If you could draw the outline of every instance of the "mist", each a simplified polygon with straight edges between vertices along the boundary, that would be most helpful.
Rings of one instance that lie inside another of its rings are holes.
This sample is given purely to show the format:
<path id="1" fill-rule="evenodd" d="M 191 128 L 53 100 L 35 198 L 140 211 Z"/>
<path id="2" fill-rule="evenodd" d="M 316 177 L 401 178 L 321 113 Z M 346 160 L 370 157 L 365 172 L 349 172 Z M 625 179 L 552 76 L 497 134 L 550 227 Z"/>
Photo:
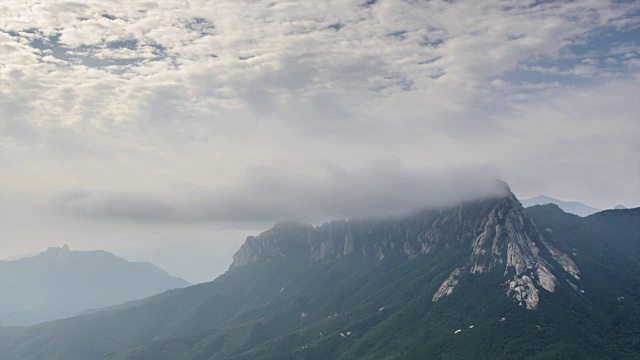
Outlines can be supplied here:
<path id="1" fill-rule="evenodd" d="M 357 170 L 350 171 L 336 167 L 327 169 L 320 175 L 310 175 L 302 173 L 285 172 L 272 168 L 254 168 L 238 183 L 227 187 L 214 189 L 198 189 L 169 193 L 137 193 L 76 190 L 55 193 L 49 204 L 51 209 L 68 216 L 87 219 L 131 222 L 244 224 L 268 224 L 280 221 L 296 221 L 316 223 L 338 218 L 388 217 L 402 215 L 419 209 L 452 205 L 465 201 L 504 194 L 504 188 L 495 178 L 496 171 L 486 168 L 431 170 L 409 169 L 397 163 L 380 163 Z"/>

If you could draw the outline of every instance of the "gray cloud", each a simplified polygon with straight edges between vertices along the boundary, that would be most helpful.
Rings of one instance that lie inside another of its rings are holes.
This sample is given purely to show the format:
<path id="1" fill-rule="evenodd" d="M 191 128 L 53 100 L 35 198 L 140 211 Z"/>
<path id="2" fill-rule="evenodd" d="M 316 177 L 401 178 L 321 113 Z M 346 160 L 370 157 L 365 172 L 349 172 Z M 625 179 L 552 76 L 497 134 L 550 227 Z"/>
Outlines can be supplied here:
<path id="1" fill-rule="evenodd" d="M 373 217 L 395 216 L 426 208 L 453 205 L 463 201 L 504 194 L 504 189 L 492 176 L 492 171 L 479 168 L 475 169 L 439 171 L 423 171 L 409 170 L 395 163 L 382 163 L 357 171 L 348 171 L 338 168 L 328 169 L 323 176 L 302 176 L 298 174 L 288 174 L 273 168 L 253 168 L 242 183 L 227 188 L 215 190 L 195 190 L 167 195 L 155 194 L 73 191 L 58 193 L 49 202 L 53 209 L 77 217 L 111 220 L 173 222 L 258 223 L 269 223 L 292 220 L 317 222 L 334 218 Z"/>

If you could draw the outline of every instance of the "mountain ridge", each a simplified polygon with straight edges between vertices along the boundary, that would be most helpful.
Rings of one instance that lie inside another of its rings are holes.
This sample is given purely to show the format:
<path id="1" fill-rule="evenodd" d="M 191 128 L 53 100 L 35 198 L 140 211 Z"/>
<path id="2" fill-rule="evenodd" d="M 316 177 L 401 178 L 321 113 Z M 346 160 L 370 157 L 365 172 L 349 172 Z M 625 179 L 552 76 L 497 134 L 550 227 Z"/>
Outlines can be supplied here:
<path id="1" fill-rule="evenodd" d="M 563 211 L 583 217 L 591 215 L 598 212 L 603 210 L 575 201 L 565 201 L 555 198 L 544 195 L 540 195 L 530 199 L 525 199 L 521 201 L 522 205 L 526 208 L 532 206 L 538 205 L 553 204 L 558 205 Z"/>
<path id="2" fill-rule="evenodd" d="M 87 310 L 110 306 L 131 300 L 140 299 L 176 287 L 184 287 L 189 285 L 186 281 L 172 276 L 165 271 L 150 263 L 127 261 L 103 250 L 89 251 L 72 251 L 67 244 L 61 247 L 51 247 L 37 255 L 10 261 L 0 261 L 0 288 L 9 289 L 0 301 L 2 308 L 0 312 L 0 325 L 27 325 L 76 315 Z"/>
<path id="3" fill-rule="evenodd" d="M 445 242 L 468 242 L 470 246 L 469 260 L 453 270 L 432 298 L 435 302 L 453 292 L 459 277 L 465 273 L 475 274 L 492 270 L 496 266 L 505 265 L 504 275 L 510 274 L 507 292 L 528 309 L 535 309 L 538 304 L 538 291 L 543 289 L 552 293 L 560 283 L 547 264 L 554 261 L 572 277 L 570 284 L 577 289 L 579 280 L 579 270 L 570 256 L 555 248 L 538 233 L 535 225 L 524 218 L 524 209 L 513 193 L 509 193 L 496 203 L 486 200 L 481 202 L 482 206 L 475 218 L 467 212 L 462 213 L 472 205 L 466 204 L 442 210 L 425 210 L 408 217 L 410 222 L 435 216 L 421 224 L 422 228 L 407 225 L 403 228 L 398 228 L 393 221 L 373 222 L 365 220 L 355 221 L 333 221 L 317 227 L 303 224 L 279 224 L 255 237 L 250 236 L 234 256 L 234 261 L 230 268 L 246 265 L 251 262 L 270 259 L 276 257 L 303 256 L 311 261 L 325 261 L 330 258 L 352 255 L 373 257 L 382 260 L 387 256 L 403 256 L 409 259 L 435 250 Z M 376 238 L 362 231 L 373 224 L 377 225 Z M 398 240 L 398 232 L 406 232 L 405 239 Z M 550 257 L 544 260 L 540 251 L 545 251 Z M 291 241 L 292 235 L 298 242 Z"/>
<path id="4" fill-rule="evenodd" d="M 473 359 L 517 358 L 530 359 L 634 359 L 640 345 L 633 341 L 640 333 L 627 315 L 640 311 L 640 301 L 632 291 L 637 280 L 602 262 L 614 262 L 635 247 L 637 213 L 621 218 L 622 210 L 586 219 L 565 213 L 556 207 L 537 207 L 524 209 L 512 193 L 505 197 L 480 200 L 446 208 L 426 210 L 401 219 L 337 221 L 318 226 L 281 223 L 255 237 L 250 237 L 236 255 L 230 269 L 212 282 L 171 291 L 105 311 L 26 328 L 0 330 L 0 353 L 8 354 L 8 360 L 108 360 L 301 359 L 420 359 L 428 358 Z M 628 243 L 624 251 L 608 251 L 603 237 L 611 223 L 619 225 L 615 245 Z M 628 274 L 640 267 L 631 258 L 623 263 Z"/>

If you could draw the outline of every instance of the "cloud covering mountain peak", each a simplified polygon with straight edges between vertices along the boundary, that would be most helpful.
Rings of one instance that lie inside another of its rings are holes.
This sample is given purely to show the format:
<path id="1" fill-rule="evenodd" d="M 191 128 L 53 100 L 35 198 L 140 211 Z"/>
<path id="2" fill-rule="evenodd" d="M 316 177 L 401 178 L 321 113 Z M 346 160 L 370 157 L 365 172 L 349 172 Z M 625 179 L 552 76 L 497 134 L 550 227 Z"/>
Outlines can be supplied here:
<path id="1" fill-rule="evenodd" d="M 78 190 L 61 192 L 52 197 L 50 204 L 56 210 L 72 216 L 107 220 L 174 222 L 254 223 L 271 223 L 279 221 L 298 220 L 315 222 L 337 217 L 384 217 L 402 215 L 420 209 L 452 205 L 463 201 L 501 195 L 509 192 L 508 185 L 491 177 L 491 170 L 482 168 L 441 171 L 431 171 L 408 169 L 396 164 L 385 163 L 355 171 L 336 170 L 319 175 L 302 175 L 298 173 L 285 173 L 275 169 L 263 168 L 252 169 L 241 183 L 215 190 L 199 189 L 161 194 L 145 193 L 125 193 Z"/>

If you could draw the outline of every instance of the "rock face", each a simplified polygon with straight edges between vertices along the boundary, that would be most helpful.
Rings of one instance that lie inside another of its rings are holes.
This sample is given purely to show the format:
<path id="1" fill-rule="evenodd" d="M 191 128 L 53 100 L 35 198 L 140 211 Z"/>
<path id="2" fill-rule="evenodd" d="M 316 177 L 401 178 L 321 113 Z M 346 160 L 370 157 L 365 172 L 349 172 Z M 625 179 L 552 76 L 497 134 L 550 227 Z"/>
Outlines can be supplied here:
<path id="1" fill-rule="evenodd" d="M 543 242 L 545 246 L 549 251 L 554 259 L 561 265 L 564 270 L 573 276 L 576 280 L 580 280 L 580 272 L 577 266 L 573 260 L 566 254 L 557 249 L 553 246 L 543 239 Z"/>
<path id="2" fill-rule="evenodd" d="M 434 295 L 432 299 L 434 302 L 445 296 L 450 295 L 455 287 L 458 283 L 458 278 L 461 273 L 462 269 L 458 267 L 442 284 L 438 290 Z"/>
<path id="3" fill-rule="evenodd" d="M 297 249 L 301 248 L 308 241 L 314 232 L 314 228 L 310 225 L 301 224 L 279 223 L 271 229 L 264 232 L 257 237 L 249 236 L 241 248 L 234 254 L 232 267 L 244 265 L 255 261 L 277 257 L 285 257 L 295 255 Z"/>
<path id="4" fill-rule="evenodd" d="M 525 217 L 523 207 L 514 195 L 507 189 L 506 196 L 465 203 L 454 207 L 421 211 L 400 219 L 380 220 L 333 221 L 317 227 L 303 224 L 280 224 L 256 237 L 248 237 L 246 242 L 234 256 L 233 268 L 253 262 L 278 258 L 293 258 L 316 262 L 326 262 L 348 256 L 375 258 L 381 261 L 388 258 L 413 259 L 423 255 L 453 247 L 461 247 L 469 256 L 461 263 L 451 264 L 451 271 L 432 298 L 434 302 L 452 294 L 459 283 L 458 279 L 465 274 L 481 275 L 499 270 L 504 278 L 505 292 L 523 307 L 529 309 L 537 309 L 540 290 L 554 292 L 559 283 L 558 276 L 570 275 L 573 280 L 579 280 L 579 270 L 571 258 L 554 247 L 539 233 L 534 223 Z"/>

